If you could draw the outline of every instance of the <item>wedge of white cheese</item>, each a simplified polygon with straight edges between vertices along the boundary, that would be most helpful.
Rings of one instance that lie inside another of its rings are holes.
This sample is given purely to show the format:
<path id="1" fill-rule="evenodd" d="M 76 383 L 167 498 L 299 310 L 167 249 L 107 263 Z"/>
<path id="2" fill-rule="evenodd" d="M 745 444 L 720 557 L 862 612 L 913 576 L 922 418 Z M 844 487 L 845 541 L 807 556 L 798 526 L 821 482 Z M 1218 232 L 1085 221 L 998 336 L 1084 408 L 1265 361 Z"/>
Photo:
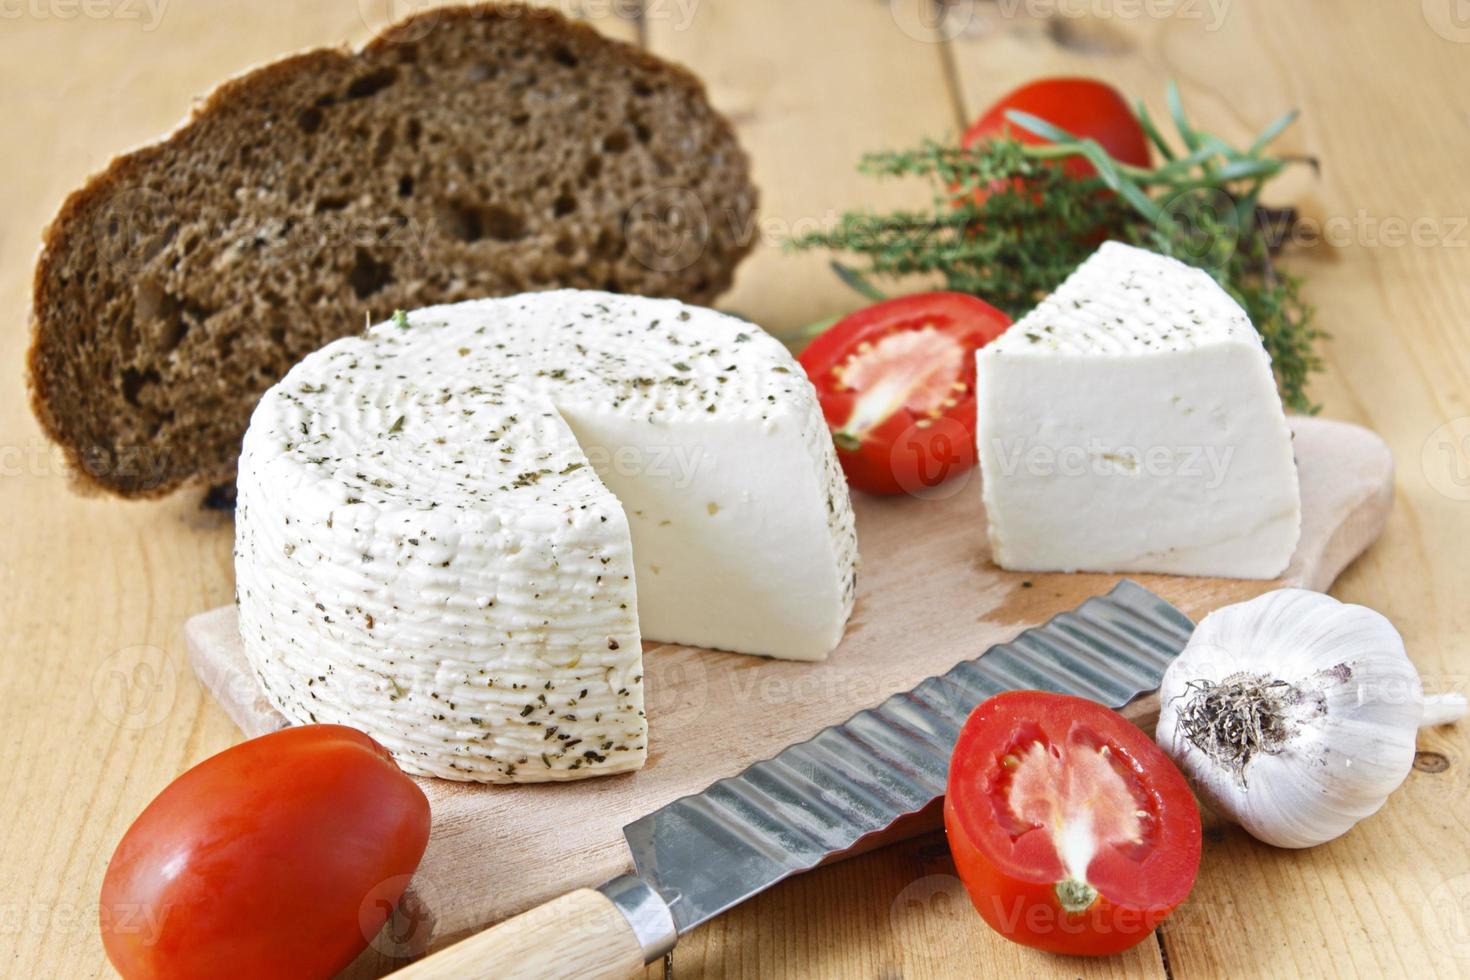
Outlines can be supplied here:
<path id="1" fill-rule="evenodd" d="M 1106 243 L 1033 311 L 977 355 L 978 447 L 993 556 L 999 566 L 1016 570 L 1139 572 L 1270 579 L 1285 571 L 1301 529 L 1299 489 L 1288 429 L 1266 351 L 1245 312 L 1208 274 L 1170 258 L 1119 243 Z"/>
<path id="2" fill-rule="evenodd" d="M 237 591 L 244 647 L 272 703 L 293 721 L 352 724 L 382 742 L 409 771 L 462 780 L 521 782 L 568 779 L 638 768 L 646 755 L 641 639 L 808 660 L 824 658 L 841 638 L 853 602 L 856 548 L 850 501 L 813 388 L 784 346 L 747 322 L 672 301 L 562 290 L 422 310 L 312 353 L 265 395 L 252 419 L 239 464 L 236 555 Z"/>

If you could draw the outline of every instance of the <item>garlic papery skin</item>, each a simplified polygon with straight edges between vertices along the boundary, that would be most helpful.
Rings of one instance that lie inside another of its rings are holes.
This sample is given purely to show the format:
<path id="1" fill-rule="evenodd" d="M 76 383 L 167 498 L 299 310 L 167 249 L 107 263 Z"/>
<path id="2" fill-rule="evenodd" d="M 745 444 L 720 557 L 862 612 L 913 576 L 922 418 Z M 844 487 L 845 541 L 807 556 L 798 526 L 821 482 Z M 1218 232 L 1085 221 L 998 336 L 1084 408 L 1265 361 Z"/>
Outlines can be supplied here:
<path id="1" fill-rule="evenodd" d="M 1420 725 L 1452 722 L 1465 715 L 1465 697 L 1453 694 L 1425 699 L 1418 674 L 1395 627 L 1378 612 L 1310 591 L 1286 588 L 1211 613 L 1199 624 L 1182 654 L 1167 668 L 1160 690 L 1160 716 L 1156 739 L 1186 775 L 1203 801 L 1262 841 L 1287 848 L 1310 847 L 1337 838 L 1379 808 L 1410 772 Z"/>

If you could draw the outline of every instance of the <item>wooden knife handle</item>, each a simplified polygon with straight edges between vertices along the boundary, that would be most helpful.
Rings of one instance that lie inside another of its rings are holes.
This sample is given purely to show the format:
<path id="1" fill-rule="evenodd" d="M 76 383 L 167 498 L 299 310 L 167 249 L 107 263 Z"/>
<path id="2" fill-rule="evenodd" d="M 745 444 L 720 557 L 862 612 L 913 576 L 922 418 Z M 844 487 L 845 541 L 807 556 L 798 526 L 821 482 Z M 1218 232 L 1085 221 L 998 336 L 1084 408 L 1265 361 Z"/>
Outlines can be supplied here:
<path id="1" fill-rule="evenodd" d="M 440 978 L 451 980 L 546 980 L 550 978 L 573 978 L 591 980 L 624 980 L 642 973 L 651 952 L 641 941 L 627 915 L 599 890 L 580 889 L 541 905 L 416 962 L 392 975 L 401 980 Z"/>

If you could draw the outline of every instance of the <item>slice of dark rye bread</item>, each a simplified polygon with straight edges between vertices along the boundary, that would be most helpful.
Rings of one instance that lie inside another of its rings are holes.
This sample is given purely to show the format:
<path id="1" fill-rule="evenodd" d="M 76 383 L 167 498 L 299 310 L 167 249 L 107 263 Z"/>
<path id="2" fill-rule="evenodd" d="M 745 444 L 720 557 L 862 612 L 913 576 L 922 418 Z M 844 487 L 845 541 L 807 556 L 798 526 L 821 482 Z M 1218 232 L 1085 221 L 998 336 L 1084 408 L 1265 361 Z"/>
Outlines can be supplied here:
<path id="1" fill-rule="evenodd" d="M 328 48 L 290 57 L 225 83 L 167 140 L 121 157 L 68 198 L 47 231 L 35 276 L 29 373 L 34 410 L 48 434 L 65 449 L 81 486 L 140 497 L 233 477 L 241 437 L 260 394 L 304 354 L 397 310 L 553 287 L 581 287 L 707 302 L 729 286 L 736 265 L 750 249 L 757 195 L 736 136 L 690 72 L 545 10 L 496 4 L 432 9 L 390 27 L 358 53 Z"/>

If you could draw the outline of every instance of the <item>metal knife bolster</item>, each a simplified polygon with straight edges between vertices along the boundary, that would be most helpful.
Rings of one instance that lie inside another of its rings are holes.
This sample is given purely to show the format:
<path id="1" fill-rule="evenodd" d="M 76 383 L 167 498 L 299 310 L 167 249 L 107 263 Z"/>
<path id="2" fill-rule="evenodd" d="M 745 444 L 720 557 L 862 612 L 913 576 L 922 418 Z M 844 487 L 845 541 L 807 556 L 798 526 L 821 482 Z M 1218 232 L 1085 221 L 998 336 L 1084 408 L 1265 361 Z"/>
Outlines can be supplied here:
<path id="1" fill-rule="evenodd" d="M 850 850 L 944 795 L 950 755 L 964 721 L 980 702 L 1005 690 L 1034 689 L 1079 695 L 1116 708 L 1158 687 L 1165 669 L 1187 643 L 1194 624 L 1171 604 L 1131 581 L 1123 580 L 1106 596 L 1095 597 L 985 653 L 822 732 L 696 794 L 675 801 L 623 828 L 638 874 L 612 880 L 600 889 L 625 914 L 651 962 L 672 948 L 674 938 L 783 879 Z"/>
<path id="2" fill-rule="evenodd" d="M 597 890 L 610 900 L 627 921 L 643 951 L 645 964 L 652 963 L 664 956 L 674 948 L 678 934 L 671 911 L 661 896 L 647 883 L 633 875 L 622 875 L 600 886 Z"/>

